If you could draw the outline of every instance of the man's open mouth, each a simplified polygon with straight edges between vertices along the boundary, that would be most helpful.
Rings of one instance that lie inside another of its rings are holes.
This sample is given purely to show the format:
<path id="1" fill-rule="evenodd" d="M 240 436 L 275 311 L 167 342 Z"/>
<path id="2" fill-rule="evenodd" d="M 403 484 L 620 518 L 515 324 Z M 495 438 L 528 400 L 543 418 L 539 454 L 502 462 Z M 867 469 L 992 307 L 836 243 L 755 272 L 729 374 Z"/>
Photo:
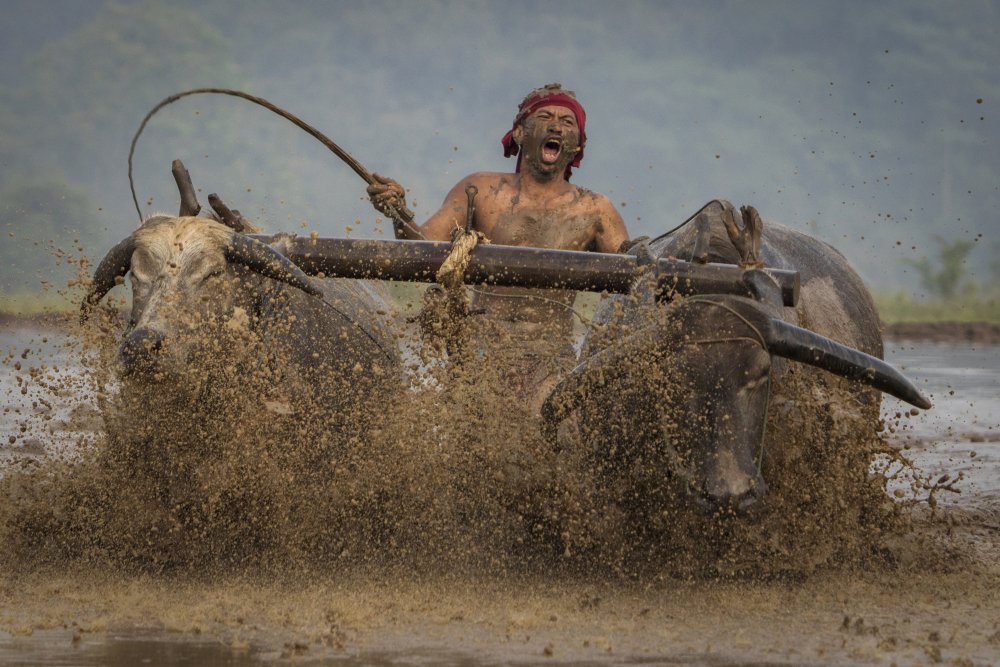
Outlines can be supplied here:
<path id="1" fill-rule="evenodd" d="M 541 158 L 543 163 L 548 164 L 552 164 L 556 162 L 560 155 L 562 149 L 561 142 L 555 139 L 549 139 L 542 145 Z"/>

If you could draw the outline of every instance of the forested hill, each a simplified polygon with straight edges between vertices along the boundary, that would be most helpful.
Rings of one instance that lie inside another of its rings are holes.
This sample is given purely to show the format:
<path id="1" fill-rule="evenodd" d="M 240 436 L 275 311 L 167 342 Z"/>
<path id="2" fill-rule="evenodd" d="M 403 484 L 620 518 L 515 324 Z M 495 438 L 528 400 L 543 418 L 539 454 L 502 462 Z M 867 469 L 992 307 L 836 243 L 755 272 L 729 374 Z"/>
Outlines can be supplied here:
<path id="1" fill-rule="evenodd" d="M 432 213 L 450 187 L 467 172 L 512 169 L 498 145 L 522 96 L 536 86 L 557 80 L 576 91 L 588 114 L 586 159 L 573 181 L 613 197 L 634 235 L 658 233 L 677 224 L 713 196 L 756 205 L 763 215 L 822 237 L 838 247 L 877 288 L 915 287 L 914 265 L 951 242 L 972 242 L 970 278 L 995 284 L 1000 178 L 997 106 L 1000 101 L 1000 3 L 924 1 L 562 2 L 273 2 L 242 0 L 148 2 L 7 0 L 0 32 L 0 218 L 3 229 L 0 288 L 11 293 L 63 278 L 51 248 L 71 251 L 76 238 L 90 254 L 99 254 L 138 224 L 125 172 L 129 142 L 143 115 L 162 98 L 184 89 L 210 85 L 242 89 L 281 105 L 324 131 L 371 168 L 407 185 L 419 218 Z M 387 233 L 364 198 L 364 183 L 324 148 L 285 121 L 241 100 L 217 96 L 182 99 L 155 117 L 138 145 L 135 174 L 142 211 L 176 210 L 177 197 L 169 171 L 171 159 L 184 159 L 203 195 L 215 191 L 268 229 L 373 236 Z"/>

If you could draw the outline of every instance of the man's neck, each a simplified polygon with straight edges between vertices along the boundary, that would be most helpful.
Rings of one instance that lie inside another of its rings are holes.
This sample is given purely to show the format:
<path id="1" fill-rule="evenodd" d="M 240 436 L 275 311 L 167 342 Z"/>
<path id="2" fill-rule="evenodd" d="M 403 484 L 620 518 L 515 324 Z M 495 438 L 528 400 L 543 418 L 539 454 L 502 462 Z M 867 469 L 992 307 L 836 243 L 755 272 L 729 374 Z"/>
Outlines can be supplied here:
<path id="1" fill-rule="evenodd" d="M 531 199 L 546 199 L 564 194 L 572 186 L 561 176 L 552 177 L 536 175 L 529 171 L 523 171 L 518 174 L 518 186 L 521 194 Z"/>

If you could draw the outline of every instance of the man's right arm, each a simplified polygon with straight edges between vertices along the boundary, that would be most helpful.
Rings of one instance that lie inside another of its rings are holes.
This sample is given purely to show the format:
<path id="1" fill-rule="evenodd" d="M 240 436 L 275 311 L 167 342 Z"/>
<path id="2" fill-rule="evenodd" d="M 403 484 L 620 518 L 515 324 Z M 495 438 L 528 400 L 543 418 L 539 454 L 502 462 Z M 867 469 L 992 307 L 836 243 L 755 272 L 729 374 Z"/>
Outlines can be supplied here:
<path id="1" fill-rule="evenodd" d="M 415 240 L 425 238 L 418 226 L 414 223 L 407 222 L 399 217 L 399 211 L 405 209 L 405 191 L 401 185 L 392 179 L 373 173 L 374 182 L 368 186 L 367 193 L 372 204 L 375 209 L 392 220 L 395 237 L 401 239 L 408 239 Z"/>
<path id="2" fill-rule="evenodd" d="M 470 176 L 457 183 L 448 194 L 440 209 L 420 226 L 410 225 L 394 219 L 393 224 L 396 237 L 401 239 L 451 241 L 454 229 L 464 227 L 468 206 L 465 188 L 472 183 L 474 177 Z M 368 187 L 368 193 L 373 205 L 378 211 L 391 218 L 394 209 L 405 202 L 405 190 L 394 180 L 373 174 L 377 182 Z"/>

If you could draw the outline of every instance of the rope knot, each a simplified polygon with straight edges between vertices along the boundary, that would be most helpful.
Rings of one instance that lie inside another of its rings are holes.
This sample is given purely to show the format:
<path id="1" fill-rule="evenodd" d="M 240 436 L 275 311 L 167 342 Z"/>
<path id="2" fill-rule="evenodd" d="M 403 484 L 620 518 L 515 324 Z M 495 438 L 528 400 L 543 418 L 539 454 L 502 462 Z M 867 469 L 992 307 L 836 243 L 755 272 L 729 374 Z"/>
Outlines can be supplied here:
<path id="1" fill-rule="evenodd" d="M 489 240 L 479 231 L 456 228 L 453 238 L 451 251 L 436 274 L 436 281 L 443 286 L 450 292 L 458 290 L 464 287 L 464 274 L 471 260 L 471 253 L 479 243 L 489 244 Z"/>
<path id="2" fill-rule="evenodd" d="M 418 317 L 424 341 L 440 352 L 456 354 L 464 347 L 463 342 L 467 334 L 465 317 L 471 313 L 464 281 L 464 274 L 471 260 L 471 253 L 480 242 L 489 243 L 488 239 L 480 232 L 468 229 L 457 228 L 454 234 L 451 251 L 436 274 L 435 279 L 440 286 L 431 286 L 424 294 L 422 311 Z"/>

